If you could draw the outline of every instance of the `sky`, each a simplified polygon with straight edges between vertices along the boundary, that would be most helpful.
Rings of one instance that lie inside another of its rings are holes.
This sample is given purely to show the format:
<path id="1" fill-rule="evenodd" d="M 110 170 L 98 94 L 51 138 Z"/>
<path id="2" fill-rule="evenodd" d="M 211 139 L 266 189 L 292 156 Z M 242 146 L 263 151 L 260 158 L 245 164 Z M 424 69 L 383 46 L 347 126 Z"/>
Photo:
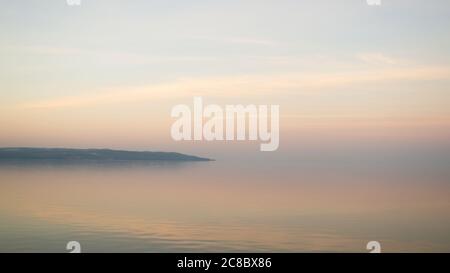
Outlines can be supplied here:
<path id="1" fill-rule="evenodd" d="M 173 150 L 215 157 L 234 156 L 238 152 L 260 156 L 259 143 L 210 143 L 174 142 L 170 136 L 170 127 L 174 120 L 170 116 L 170 109 L 177 104 L 192 104 L 193 96 L 202 96 L 205 103 L 222 104 L 280 104 L 280 149 L 272 154 L 281 158 L 307 147 L 382 146 L 387 149 L 408 143 L 415 147 L 422 144 L 448 148 L 450 133 L 450 2 L 446 0 L 382 0 L 381 6 L 368 6 L 365 0 L 324 1 L 250 0 L 213 1 L 83 0 L 80 6 L 68 6 L 65 0 L 0 0 L 0 147 L 35 146 L 41 147 L 110 148 L 141 150 Z"/>

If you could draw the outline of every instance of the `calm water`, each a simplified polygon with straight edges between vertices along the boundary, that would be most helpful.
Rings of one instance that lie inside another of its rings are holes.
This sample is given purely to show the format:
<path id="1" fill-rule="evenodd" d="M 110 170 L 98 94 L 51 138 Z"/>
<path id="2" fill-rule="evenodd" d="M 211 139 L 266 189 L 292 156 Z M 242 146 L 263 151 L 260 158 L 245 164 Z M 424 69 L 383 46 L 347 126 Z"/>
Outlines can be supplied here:
<path id="1" fill-rule="evenodd" d="M 18 162 L 0 163 L 0 252 L 65 252 L 66 243 L 73 240 L 81 242 L 83 252 L 262 251 L 320 251 L 341 252 L 349 251 L 366 252 L 365 245 L 369 240 L 381 241 L 383 251 L 413 252 L 418 251 L 450 251 L 450 171 L 445 168 L 419 168 L 412 166 L 379 166 L 375 164 L 329 168 L 299 163 L 277 162 L 269 164 L 226 161 L 183 163 L 116 163 L 74 162 L 63 164 L 52 162 L 30 163 Z"/>

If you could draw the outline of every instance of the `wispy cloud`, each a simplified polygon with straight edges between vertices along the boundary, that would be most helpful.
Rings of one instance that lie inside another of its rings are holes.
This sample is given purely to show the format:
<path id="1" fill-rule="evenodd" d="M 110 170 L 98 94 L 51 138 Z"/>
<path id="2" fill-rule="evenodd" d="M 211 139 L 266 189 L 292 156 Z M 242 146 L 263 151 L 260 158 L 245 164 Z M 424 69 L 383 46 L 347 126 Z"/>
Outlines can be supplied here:
<path id="1" fill-rule="evenodd" d="M 402 81 L 450 80 L 450 67 L 445 66 L 419 67 L 380 69 L 334 73 L 293 73 L 278 75 L 258 75 L 188 78 L 183 78 L 167 83 L 128 87 L 117 87 L 101 90 L 95 90 L 88 95 L 73 96 L 37 101 L 32 101 L 19 105 L 23 108 L 50 108 L 73 107 L 82 107 L 116 103 L 123 103 L 154 99 L 171 99 L 198 96 L 221 97 L 248 97 L 303 93 L 313 94 L 317 92 L 334 92 L 336 88 L 360 84 L 383 83 Z"/>
<path id="2" fill-rule="evenodd" d="M 279 45 L 280 43 L 276 41 L 269 39 L 258 38 L 252 37 L 224 37 L 204 36 L 189 36 L 188 39 L 201 40 L 206 41 L 223 43 L 230 44 L 248 45 L 263 46 L 272 46 Z"/>
<path id="3" fill-rule="evenodd" d="M 10 50 L 15 50 L 27 53 L 39 55 L 61 57 L 84 58 L 92 60 L 107 60 L 108 62 L 124 64 L 148 64 L 174 62 L 204 62 L 217 61 L 217 58 L 213 57 L 197 56 L 153 56 L 146 54 L 140 54 L 138 53 L 104 49 L 99 50 L 97 49 L 92 49 L 72 47 L 64 47 L 40 45 L 34 45 L 32 46 L 11 46 L 7 48 Z"/>
<path id="4" fill-rule="evenodd" d="M 398 62 L 399 61 L 395 59 L 387 56 L 382 53 L 377 52 L 374 52 L 370 53 L 360 53 L 356 55 L 357 59 L 366 63 L 373 64 L 386 64 L 390 65 L 397 64 Z"/>

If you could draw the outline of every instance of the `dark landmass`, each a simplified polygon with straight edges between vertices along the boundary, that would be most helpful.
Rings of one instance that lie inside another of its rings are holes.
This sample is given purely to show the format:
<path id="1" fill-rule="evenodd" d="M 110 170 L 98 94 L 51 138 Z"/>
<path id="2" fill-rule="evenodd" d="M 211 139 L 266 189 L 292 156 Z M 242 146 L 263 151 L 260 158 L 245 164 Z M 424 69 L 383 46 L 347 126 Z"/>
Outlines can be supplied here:
<path id="1" fill-rule="evenodd" d="M 103 149 L 77 149 L 55 148 L 0 148 L 0 160 L 10 160 L 14 161 L 21 160 L 59 160 L 63 161 L 74 160 L 112 161 L 211 161 L 211 159 L 171 152 L 152 152 L 142 151 L 144 152 Z"/>

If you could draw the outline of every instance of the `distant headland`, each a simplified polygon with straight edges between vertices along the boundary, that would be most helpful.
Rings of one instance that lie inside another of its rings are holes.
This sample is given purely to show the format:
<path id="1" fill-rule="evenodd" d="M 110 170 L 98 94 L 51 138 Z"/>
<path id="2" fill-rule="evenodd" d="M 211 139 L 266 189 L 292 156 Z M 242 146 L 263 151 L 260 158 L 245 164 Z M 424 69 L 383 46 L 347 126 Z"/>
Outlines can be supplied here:
<path id="1" fill-rule="evenodd" d="M 173 152 L 160 152 L 138 151 L 113 150 L 109 149 L 79 149 L 57 148 L 0 148 L 0 160 L 64 160 L 82 160 L 105 161 L 214 161 L 211 159 L 205 158 Z"/>

